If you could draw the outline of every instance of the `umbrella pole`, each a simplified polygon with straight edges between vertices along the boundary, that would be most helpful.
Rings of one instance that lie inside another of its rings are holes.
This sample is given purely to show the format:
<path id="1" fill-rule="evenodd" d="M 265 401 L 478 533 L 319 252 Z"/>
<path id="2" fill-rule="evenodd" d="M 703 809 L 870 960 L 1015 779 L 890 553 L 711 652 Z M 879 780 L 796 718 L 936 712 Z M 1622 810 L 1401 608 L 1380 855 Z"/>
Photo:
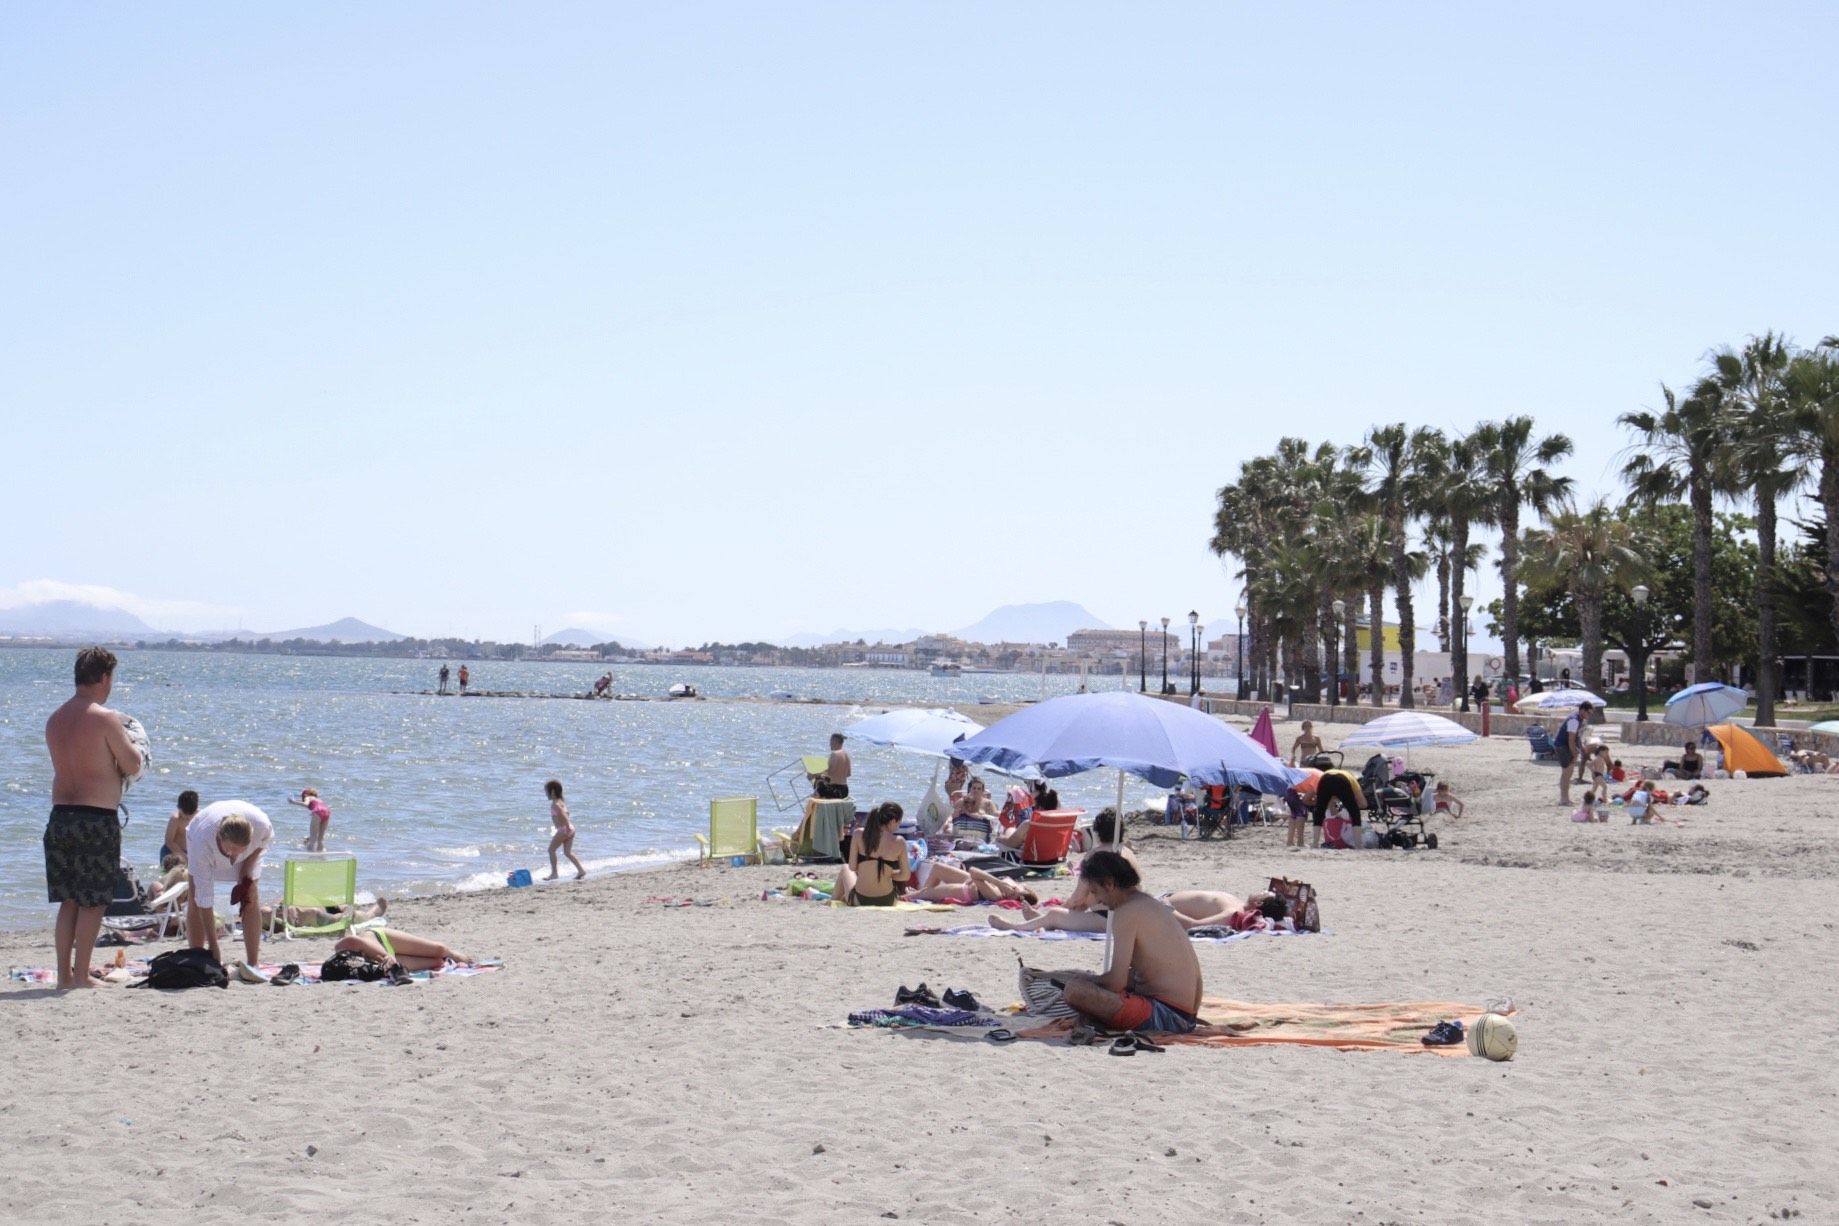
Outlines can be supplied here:
<path id="1" fill-rule="evenodd" d="M 1124 840 L 1125 773 L 1119 769 L 1117 777 L 1116 821 L 1114 826 L 1115 846 L 1121 847 Z"/>

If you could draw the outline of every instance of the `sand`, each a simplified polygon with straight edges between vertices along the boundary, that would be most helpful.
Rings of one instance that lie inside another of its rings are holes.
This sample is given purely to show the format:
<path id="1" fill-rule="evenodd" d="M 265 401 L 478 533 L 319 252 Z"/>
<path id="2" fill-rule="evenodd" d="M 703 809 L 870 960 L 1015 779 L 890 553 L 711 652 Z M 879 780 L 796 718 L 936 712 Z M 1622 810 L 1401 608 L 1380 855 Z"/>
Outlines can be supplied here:
<path id="1" fill-rule="evenodd" d="M 1183 1049 L 1130 1059 L 1039 1042 L 1008 1045 L 845 1028 L 845 1016 L 920 981 L 1011 1001 L 1017 950 L 1036 965 L 1097 965 L 1101 945 L 901 936 L 907 924 L 960 919 L 759 901 L 784 868 L 696 868 L 399 904 L 398 925 L 508 963 L 499 973 L 403 988 L 232 988 L 169 994 L 112 989 L 64 995 L 14 984 L 0 990 L 5 1096 L 0 1102 L 0 1216 L 41 1223 L 292 1221 L 357 1217 L 388 1223 L 654 1221 L 867 1222 L 1738 1222 L 1831 1221 L 1839 1198 L 1832 1002 L 1838 776 L 1719 782 L 1683 828 L 1572 824 L 1554 801 L 1556 768 L 1529 763 L 1522 741 L 1413 753 L 1470 803 L 1466 820 L 1433 819 L 1444 845 L 1434 853 L 1286 852 L 1276 828 L 1220 842 L 1139 841 L 1152 888 L 1253 888 L 1274 873 L 1314 882 L 1332 935 L 1199 948 L 1211 993 L 1275 1001 L 1516 1000 L 1521 1047 L 1513 1063 L 1301 1048 Z M 0 938 L 7 963 L 50 963 L 49 931 Z M 324 941 L 279 947 L 296 961 L 324 957 Z M 715 905 L 665 909 L 647 898 L 694 895 Z M 1628 761 L 1658 763 L 1663 751 L 1631 748 Z"/>

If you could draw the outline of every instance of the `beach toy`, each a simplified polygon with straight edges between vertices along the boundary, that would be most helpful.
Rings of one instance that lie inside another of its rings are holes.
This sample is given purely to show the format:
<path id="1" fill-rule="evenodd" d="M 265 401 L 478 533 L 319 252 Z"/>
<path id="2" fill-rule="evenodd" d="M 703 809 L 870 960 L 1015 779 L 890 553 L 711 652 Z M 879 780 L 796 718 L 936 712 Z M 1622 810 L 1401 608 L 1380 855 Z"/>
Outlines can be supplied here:
<path id="1" fill-rule="evenodd" d="M 1736 780 L 1743 780 L 1748 778 L 1748 774 L 1745 770 L 1739 769 L 1733 773 L 1731 777 Z"/>
<path id="2" fill-rule="evenodd" d="M 118 713 L 125 734 L 131 745 L 136 751 L 139 758 L 139 768 L 130 774 L 124 774 L 122 778 L 124 791 L 134 783 L 143 778 L 152 765 L 152 758 L 149 739 L 141 723 L 132 716 Z"/>
<path id="3" fill-rule="evenodd" d="M 1490 1012 L 1484 1014 L 1469 1027 L 1467 1033 L 1467 1047 L 1471 1054 L 1478 1055 L 1494 1061 L 1511 1061 L 1517 1050 L 1517 1032 L 1512 1022 L 1506 1017 L 1498 1013 Z"/>
<path id="4" fill-rule="evenodd" d="M 509 887 L 527 887 L 532 886 L 533 882 L 530 870 L 521 868 L 508 873 L 505 884 Z"/>

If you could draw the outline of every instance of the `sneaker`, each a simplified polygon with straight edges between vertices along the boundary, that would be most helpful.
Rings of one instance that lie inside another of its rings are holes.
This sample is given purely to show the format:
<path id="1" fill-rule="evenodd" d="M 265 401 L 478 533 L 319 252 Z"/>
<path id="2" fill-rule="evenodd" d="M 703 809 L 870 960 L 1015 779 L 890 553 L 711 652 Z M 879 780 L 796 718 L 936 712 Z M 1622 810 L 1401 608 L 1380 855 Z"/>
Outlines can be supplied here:
<path id="1" fill-rule="evenodd" d="M 1428 1046 L 1450 1046 L 1464 1043 L 1465 1029 L 1461 1020 L 1441 1021 L 1421 1038 L 1421 1044 Z"/>
<path id="2" fill-rule="evenodd" d="M 287 986 L 296 982 L 300 974 L 300 968 L 298 964 L 288 963 L 276 974 L 271 978 L 271 986 Z"/>
<path id="3" fill-rule="evenodd" d="M 391 962 L 387 968 L 387 978 L 390 986 L 408 986 L 415 983 L 413 977 L 397 962 Z"/>
<path id="4" fill-rule="evenodd" d="M 971 1012 L 982 1012 L 984 1008 L 971 992 L 963 990 L 947 989 L 942 998 L 945 1006 Z"/>
<path id="5" fill-rule="evenodd" d="M 908 989 L 904 984 L 897 990 L 895 1001 L 896 1005 L 916 1004 L 931 1007 L 939 1007 L 941 1003 L 938 997 L 923 981 L 916 989 Z"/>
<path id="6" fill-rule="evenodd" d="M 257 968 L 244 962 L 237 962 L 236 967 L 236 975 L 242 982 L 254 984 L 266 984 L 270 982 L 270 977 Z"/>

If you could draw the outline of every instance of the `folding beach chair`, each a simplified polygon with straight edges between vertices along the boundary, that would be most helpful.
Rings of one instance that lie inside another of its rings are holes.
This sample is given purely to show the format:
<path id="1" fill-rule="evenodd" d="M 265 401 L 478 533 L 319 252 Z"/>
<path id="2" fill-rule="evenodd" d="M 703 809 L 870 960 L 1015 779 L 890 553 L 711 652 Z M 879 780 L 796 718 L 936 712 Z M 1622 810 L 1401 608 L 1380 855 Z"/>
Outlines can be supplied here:
<path id="1" fill-rule="evenodd" d="M 973 846 L 981 846 L 994 841 L 994 827 L 990 819 L 982 816 L 964 815 L 953 819 L 952 824 L 953 839 L 955 843 L 967 843 Z"/>
<path id="2" fill-rule="evenodd" d="M 700 846 L 702 863 L 706 865 L 716 859 L 736 856 L 755 857 L 759 851 L 759 838 L 757 830 L 757 797 L 713 798 L 710 803 L 710 831 L 707 838 L 700 833 L 693 835 Z"/>
<path id="3" fill-rule="evenodd" d="M 168 889 L 147 901 L 145 911 L 137 915 L 105 916 L 102 922 L 106 929 L 118 932 L 151 930 L 161 936 L 174 935 L 182 932 L 185 901 L 190 889 L 189 880 L 180 880 Z"/>
<path id="4" fill-rule="evenodd" d="M 1527 732 L 1529 746 L 1533 760 L 1556 759 L 1556 749 L 1546 728 L 1539 724 L 1528 725 Z"/>
<path id="5" fill-rule="evenodd" d="M 356 857 L 346 856 L 290 858 L 285 861 L 282 900 L 274 907 L 272 928 L 287 939 L 343 933 L 353 929 L 353 913 L 356 903 Z M 295 925 L 287 919 L 290 908 L 339 908 L 341 913 L 325 923 L 316 925 Z"/>
<path id="6" fill-rule="evenodd" d="M 1070 809 L 1066 810 L 1037 811 L 1029 822 L 1022 846 L 1011 858 L 1029 872 L 1046 872 L 1063 864 L 1066 860 L 1078 820 L 1085 810 Z"/>

